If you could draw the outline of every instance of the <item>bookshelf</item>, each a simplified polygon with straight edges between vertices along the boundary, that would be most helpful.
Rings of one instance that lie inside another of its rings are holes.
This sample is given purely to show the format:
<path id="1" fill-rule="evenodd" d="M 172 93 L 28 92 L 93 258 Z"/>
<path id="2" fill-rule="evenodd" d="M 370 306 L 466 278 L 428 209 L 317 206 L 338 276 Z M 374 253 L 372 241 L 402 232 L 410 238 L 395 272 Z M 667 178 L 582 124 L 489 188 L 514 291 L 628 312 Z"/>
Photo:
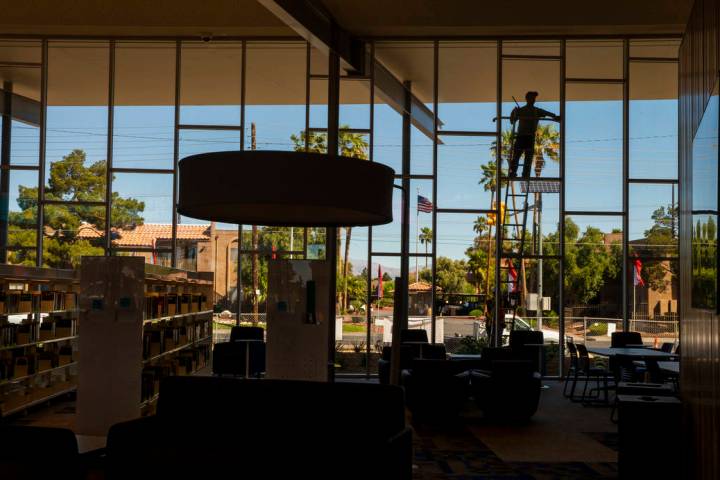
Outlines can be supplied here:
<path id="1" fill-rule="evenodd" d="M 0 416 L 8 416 L 49 400 L 76 390 L 78 374 L 78 316 L 77 299 L 79 288 L 79 276 L 72 270 L 42 268 L 14 265 L 0 265 Z"/>
<path id="2" fill-rule="evenodd" d="M 80 369 L 78 389 L 77 428 L 80 433 L 88 435 L 105 435 L 112 424 L 155 412 L 160 380 L 165 376 L 193 374 L 209 364 L 212 344 L 212 320 L 213 272 L 192 272 L 145 264 L 143 257 L 84 257 L 81 265 L 80 322 L 83 334 L 80 338 L 80 347 L 93 362 Z"/>

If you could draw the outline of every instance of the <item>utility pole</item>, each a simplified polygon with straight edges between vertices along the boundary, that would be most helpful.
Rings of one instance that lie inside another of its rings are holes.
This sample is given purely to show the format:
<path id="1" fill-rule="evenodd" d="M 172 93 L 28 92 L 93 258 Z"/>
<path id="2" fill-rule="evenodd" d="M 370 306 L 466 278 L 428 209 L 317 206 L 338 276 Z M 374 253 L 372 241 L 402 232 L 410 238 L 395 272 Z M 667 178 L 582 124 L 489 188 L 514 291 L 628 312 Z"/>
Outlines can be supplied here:
<path id="1" fill-rule="evenodd" d="M 252 260 L 251 264 L 252 286 L 253 290 L 252 294 L 253 312 L 253 323 L 257 322 L 259 311 L 259 300 L 258 296 L 259 284 L 259 269 L 258 246 L 258 232 L 257 225 L 252 225 Z M 255 151 L 257 147 L 256 144 L 256 125 L 253 121 L 251 124 L 251 150 Z M 239 240 L 239 248 L 242 244 L 240 238 Z"/>

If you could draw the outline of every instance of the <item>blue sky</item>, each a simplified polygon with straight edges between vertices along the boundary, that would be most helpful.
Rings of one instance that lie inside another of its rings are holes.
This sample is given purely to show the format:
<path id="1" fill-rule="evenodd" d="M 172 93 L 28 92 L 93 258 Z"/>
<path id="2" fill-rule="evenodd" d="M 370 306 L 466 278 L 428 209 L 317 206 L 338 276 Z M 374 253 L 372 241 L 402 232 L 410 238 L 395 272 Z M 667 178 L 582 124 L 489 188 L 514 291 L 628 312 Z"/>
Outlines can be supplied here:
<path id="1" fill-rule="evenodd" d="M 566 103 L 566 210 L 618 211 L 622 209 L 622 108 L 621 101 L 584 101 Z M 490 160 L 491 137 L 446 137 L 438 149 L 438 198 L 432 199 L 432 181 L 414 179 L 411 184 L 411 236 L 419 228 L 431 226 L 431 214 L 416 214 L 416 197 L 418 192 L 443 208 L 489 208 L 490 196 L 478 183 L 481 174 L 480 166 Z M 675 178 L 677 174 L 677 102 L 673 100 L 631 101 L 630 122 L 630 172 L 632 178 Z M 173 108 L 166 106 L 148 107 L 116 107 L 113 153 L 115 167 L 171 168 L 173 155 Z M 47 159 L 51 163 L 76 148 L 85 150 L 90 163 L 107 157 L 107 109 L 103 107 L 49 107 L 48 113 Z M 303 105 L 287 106 L 246 106 L 246 146 L 250 145 L 250 122 L 257 123 L 257 149 L 291 149 L 290 135 L 304 129 L 305 109 Z M 145 222 L 171 223 L 172 184 L 170 175 L 117 174 L 113 188 L 123 196 L 145 201 Z M 374 159 L 399 170 L 401 158 L 401 117 L 387 106 L 378 104 L 375 109 Z M 671 185 L 630 185 L 630 239 L 639 238 L 650 225 L 650 213 L 671 202 Z M 461 259 L 474 236 L 472 225 L 475 216 L 466 214 L 444 214 L 438 216 L 438 254 Z M 489 130 L 494 129 L 495 103 L 440 104 L 439 116 L 453 130 Z M 181 131 L 180 157 L 207 151 L 239 149 L 239 131 Z M 205 107 L 181 107 L 181 123 L 239 125 L 239 108 L 235 106 L 209 106 Z M 37 165 L 37 129 L 15 123 L 13 133 L 12 163 Z M 399 252 L 399 222 L 400 200 L 396 194 L 394 205 L 395 222 L 375 228 L 373 250 L 392 253 Z M 412 174 L 432 173 L 432 141 L 413 128 L 411 143 Z M 369 105 L 348 105 L 341 108 L 341 123 L 356 128 L 367 128 L 369 124 Z M 559 216 L 558 194 L 544 194 L 543 233 L 555 231 Z M 36 172 L 14 171 L 11 179 L 10 206 L 16 211 L 17 185 L 37 185 Z M 584 229 L 589 223 L 607 232 L 622 225 L 621 217 L 583 217 L 574 219 Z M 366 258 L 367 229 L 354 229 L 351 258 Z M 326 110 L 322 105 L 311 108 L 311 126 L 325 127 Z M 559 176 L 559 165 L 548 160 L 543 176 Z M 556 112 L 560 111 L 557 103 L 538 103 L 539 107 Z M 508 114 L 514 104 L 503 104 L 504 115 Z M 201 223 L 193 219 L 182 218 L 184 223 Z M 398 263 L 388 259 L 383 264 Z"/>

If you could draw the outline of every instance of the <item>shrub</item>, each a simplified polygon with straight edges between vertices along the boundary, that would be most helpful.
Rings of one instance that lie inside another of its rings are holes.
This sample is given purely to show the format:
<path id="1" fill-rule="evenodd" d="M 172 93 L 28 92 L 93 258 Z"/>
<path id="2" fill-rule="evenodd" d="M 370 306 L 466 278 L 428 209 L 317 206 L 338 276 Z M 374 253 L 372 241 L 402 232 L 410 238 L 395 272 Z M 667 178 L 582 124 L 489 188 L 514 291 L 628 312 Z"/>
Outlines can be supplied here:
<path id="1" fill-rule="evenodd" d="M 606 335 L 608 330 L 607 323 L 594 323 L 588 327 L 587 331 L 587 335 L 591 336 L 595 336 Z"/>
<path id="2" fill-rule="evenodd" d="M 479 309 L 474 309 L 469 312 L 469 316 L 476 317 L 484 316 L 483 315 L 483 311 Z"/>
<path id="3" fill-rule="evenodd" d="M 455 353 L 462 354 L 480 354 L 482 350 L 487 344 L 487 339 L 484 337 L 475 338 L 471 336 L 466 336 L 460 340 L 460 344 Z"/>

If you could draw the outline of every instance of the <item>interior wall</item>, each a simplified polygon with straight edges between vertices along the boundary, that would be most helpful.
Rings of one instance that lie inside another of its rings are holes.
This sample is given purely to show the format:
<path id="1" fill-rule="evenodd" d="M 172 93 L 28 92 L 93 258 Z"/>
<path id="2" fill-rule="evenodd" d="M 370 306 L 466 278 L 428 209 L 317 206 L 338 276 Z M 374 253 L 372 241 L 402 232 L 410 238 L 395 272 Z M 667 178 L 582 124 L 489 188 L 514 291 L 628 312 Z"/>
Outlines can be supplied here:
<path id="1" fill-rule="evenodd" d="M 680 236 L 681 286 L 681 392 L 685 407 L 685 478 L 720 479 L 720 449 L 717 442 L 720 432 L 720 318 L 716 313 L 691 308 L 691 288 L 690 275 L 692 218 L 689 208 L 692 197 L 691 166 L 692 141 L 711 93 L 718 70 L 718 8 L 720 4 L 719 0 L 696 0 L 680 50 L 680 96 L 679 100 L 680 132 L 680 171 L 681 211 Z"/>

